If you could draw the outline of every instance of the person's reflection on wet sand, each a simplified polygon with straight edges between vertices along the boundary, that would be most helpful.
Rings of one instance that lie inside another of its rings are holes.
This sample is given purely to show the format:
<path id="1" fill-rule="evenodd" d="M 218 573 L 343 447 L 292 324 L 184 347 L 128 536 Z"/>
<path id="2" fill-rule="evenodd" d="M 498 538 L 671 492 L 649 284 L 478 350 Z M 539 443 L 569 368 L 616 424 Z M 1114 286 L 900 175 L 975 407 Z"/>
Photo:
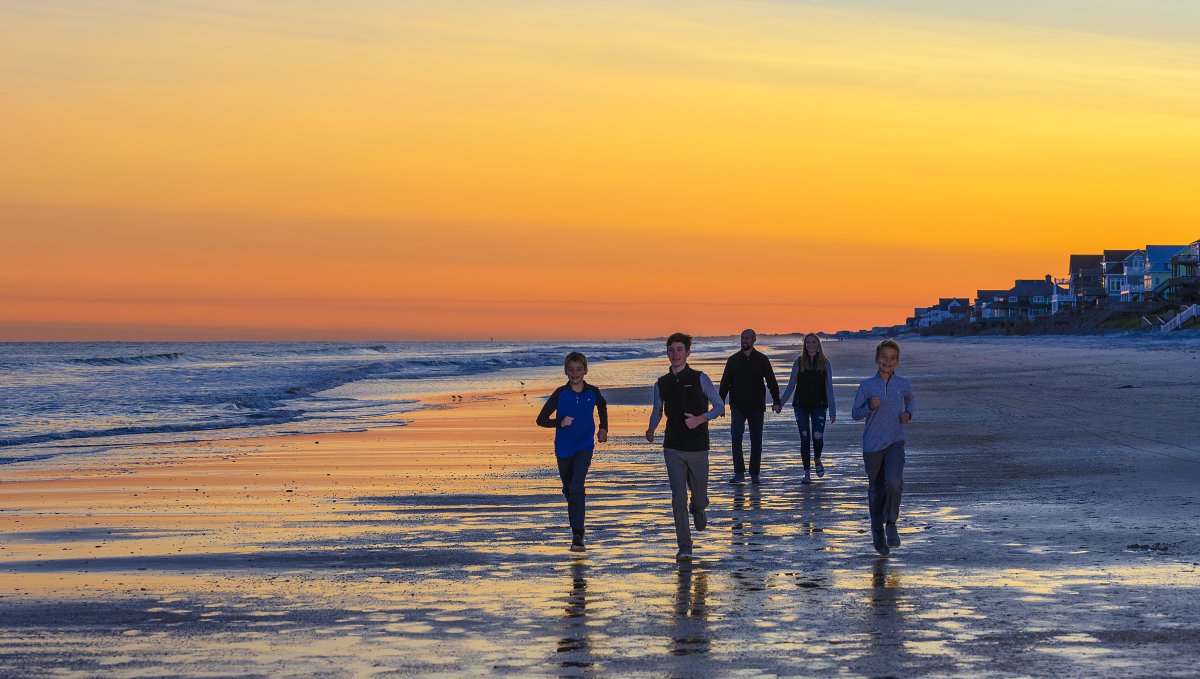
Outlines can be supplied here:
<path id="1" fill-rule="evenodd" d="M 586 622 L 587 591 L 586 562 L 581 558 L 576 558 L 569 569 L 572 585 L 563 613 L 564 633 L 558 644 L 558 652 L 571 654 L 560 662 L 560 666 L 567 668 L 589 668 L 593 666 L 590 657 L 590 644 Z"/>
<path id="2" fill-rule="evenodd" d="M 707 595 L 708 591 L 707 574 L 706 570 L 694 568 L 692 564 L 683 563 L 678 566 L 678 577 L 674 608 L 672 640 L 670 651 L 673 655 L 680 656 L 706 653 L 712 648 L 707 629 L 708 615 Z"/>
<path id="3" fill-rule="evenodd" d="M 871 665 L 871 674 L 880 675 L 897 674 L 899 669 L 907 665 L 913 659 L 906 654 L 903 614 L 905 607 L 901 585 L 900 570 L 886 558 L 875 558 L 872 564 L 871 573 L 872 586 L 868 602 L 871 620 L 873 624 L 872 637 L 872 649 L 866 656 Z"/>
<path id="4" fill-rule="evenodd" d="M 751 486 L 749 490 L 740 485 L 733 488 L 732 546 L 748 548 L 746 551 L 761 551 L 761 540 L 763 533 L 763 529 L 758 520 L 758 515 L 761 509 L 761 499 L 759 486 Z"/>

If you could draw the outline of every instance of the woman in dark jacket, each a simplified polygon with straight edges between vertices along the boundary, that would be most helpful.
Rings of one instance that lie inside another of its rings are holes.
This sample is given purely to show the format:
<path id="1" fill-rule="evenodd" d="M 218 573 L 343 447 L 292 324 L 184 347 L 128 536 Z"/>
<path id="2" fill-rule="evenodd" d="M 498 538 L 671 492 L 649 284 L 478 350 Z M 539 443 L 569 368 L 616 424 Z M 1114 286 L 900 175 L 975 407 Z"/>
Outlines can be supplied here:
<path id="1" fill-rule="evenodd" d="M 831 424 L 836 420 L 836 407 L 834 395 L 831 364 L 825 356 L 820 338 L 811 332 L 804 337 L 803 350 L 793 365 L 788 386 L 782 397 L 784 404 L 791 398 L 801 439 L 804 476 L 801 483 L 808 484 L 812 482 L 810 474 L 810 444 L 817 476 L 823 478 L 824 468 L 821 458 L 823 448 L 826 413 Z"/>

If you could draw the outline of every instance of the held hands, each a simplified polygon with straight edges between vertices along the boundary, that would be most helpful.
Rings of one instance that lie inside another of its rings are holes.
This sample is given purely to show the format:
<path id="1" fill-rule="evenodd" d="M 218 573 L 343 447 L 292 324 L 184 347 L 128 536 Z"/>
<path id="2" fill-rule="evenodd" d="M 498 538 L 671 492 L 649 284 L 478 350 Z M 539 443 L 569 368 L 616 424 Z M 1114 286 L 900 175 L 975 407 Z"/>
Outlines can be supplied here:
<path id="1" fill-rule="evenodd" d="M 702 415 L 694 415 L 685 412 L 685 424 L 690 429 L 694 429 L 708 421 L 708 419 Z"/>
<path id="2" fill-rule="evenodd" d="M 782 409 L 782 404 L 778 403 L 774 403 L 772 407 L 772 411 L 776 414 L 777 414 L 781 413 Z"/>
<path id="3" fill-rule="evenodd" d="M 879 408 L 881 403 L 880 397 L 872 397 L 869 402 L 869 407 L 871 411 L 873 411 Z"/>
<path id="4" fill-rule="evenodd" d="M 902 425 L 906 425 L 910 422 L 911 418 L 911 413 L 907 411 L 904 411 L 899 418 Z"/>
<path id="5" fill-rule="evenodd" d="M 574 418 L 571 416 L 566 416 L 560 420 L 560 427 L 569 427 L 573 422 Z"/>
<path id="6" fill-rule="evenodd" d="M 601 428 L 597 432 L 597 441 L 600 443 L 604 443 L 607 441 L 608 435 L 607 429 Z"/>

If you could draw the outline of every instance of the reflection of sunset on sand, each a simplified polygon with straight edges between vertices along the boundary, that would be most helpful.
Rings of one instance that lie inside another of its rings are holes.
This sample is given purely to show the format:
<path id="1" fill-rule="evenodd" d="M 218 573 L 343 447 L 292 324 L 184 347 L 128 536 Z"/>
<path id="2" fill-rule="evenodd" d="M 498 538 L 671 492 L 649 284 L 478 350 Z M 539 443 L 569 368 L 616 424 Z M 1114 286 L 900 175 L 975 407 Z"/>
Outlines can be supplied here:
<path id="1" fill-rule="evenodd" d="M 573 555 L 550 439 L 532 420 L 561 375 L 552 370 L 481 378 L 451 396 L 439 392 L 421 397 L 432 407 L 403 415 L 409 424 L 393 430 L 119 450 L 5 467 L 0 505 L 0 639 L 2 672 L 44 674 L 67 663 L 87 674 L 332 674 L 591 674 L 724 675 L 743 669 L 785 674 L 1084 674 L 1168 673 L 1195 653 L 1199 543 L 1192 528 L 1198 445 L 1187 437 L 1194 380 L 1147 378 L 1198 361 L 1191 345 L 1163 343 L 1152 352 L 1108 340 L 906 342 L 904 364 L 925 397 L 921 418 L 911 424 L 902 547 L 885 560 L 874 555 L 867 533 L 858 426 L 841 421 L 829 428 L 825 478 L 801 487 L 798 442 L 790 416 L 767 417 L 762 486 L 711 485 L 710 527 L 696 536 L 696 563 L 677 565 L 661 448 L 644 442 L 646 385 L 664 369 L 663 360 L 598 363 L 589 375 L 609 396 L 612 440 L 598 449 L 588 485 L 589 543 L 586 555 Z M 845 341 L 827 346 L 847 392 L 870 367 L 871 344 Z M 731 469 L 727 423 L 713 424 L 713 478 L 727 478 Z M 783 364 L 791 355 L 768 346 L 763 350 Z M 979 379 L 983 368 L 1004 379 Z"/>

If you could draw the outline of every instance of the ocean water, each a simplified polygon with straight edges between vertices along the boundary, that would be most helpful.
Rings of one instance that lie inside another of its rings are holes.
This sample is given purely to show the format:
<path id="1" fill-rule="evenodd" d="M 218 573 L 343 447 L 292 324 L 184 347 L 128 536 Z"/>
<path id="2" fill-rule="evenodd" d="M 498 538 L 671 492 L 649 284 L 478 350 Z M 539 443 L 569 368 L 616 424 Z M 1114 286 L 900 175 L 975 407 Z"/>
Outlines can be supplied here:
<path id="1" fill-rule="evenodd" d="M 415 402 L 377 394 L 405 394 L 413 384 L 447 382 L 446 378 L 474 378 L 506 370 L 559 367 L 566 351 L 581 350 L 594 362 L 657 356 L 662 352 L 658 342 L 627 341 L 582 344 L 477 342 L 427 343 L 0 343 L 0 464 L 99 450 L 115 446 L 146 445 L 278 434 L 337 432 L 403 424 L 396 415 L 416 407 Z M 369 383 L 375 386 L 367 391 L 345 387 Z"/>

